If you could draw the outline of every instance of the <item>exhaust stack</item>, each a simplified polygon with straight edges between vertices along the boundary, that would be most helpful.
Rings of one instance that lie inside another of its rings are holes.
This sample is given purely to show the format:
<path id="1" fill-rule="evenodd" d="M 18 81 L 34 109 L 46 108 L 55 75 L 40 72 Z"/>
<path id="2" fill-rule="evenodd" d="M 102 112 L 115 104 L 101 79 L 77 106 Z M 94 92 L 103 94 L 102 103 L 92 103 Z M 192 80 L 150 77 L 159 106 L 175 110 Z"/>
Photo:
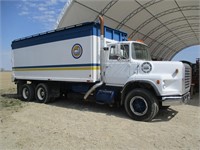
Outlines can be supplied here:
<path id="1" fill-rule="evenodd" d="M 91 93 L 97 88 L 103 85 L 104 81 L 104 72 L 103 74 L 105 66 L 104 53 L 104 18 L 101 16 L 99 16 L 100 24 L 100 35 L 101 33 L 100 38 L 100 69 L 101 67 L 100 72 L 100 77 L 101 75 L 100 80 L 100 82 L 96 84 L 85 94 L 84 99 L 86 100 Z"/>
<path id="2" fill-rule="evenodd" d="M 101 77 L 101 81 L 105 82 L 104 81 L 104 79 L 103 74 L 105 62 L 104 61 L 104 19 L 100 14 L 99 18 L 100 22 L 100 35 L 101 33 L 100 40 L 100 58 L 101 72 L 100 71 Z"/>
<path id="3" fill-rule="evenodd" d="M 101 16 L 99 16 L 100 24 L 100 28 L 101 37 L 102 39 L 102 35 L 104 39 L 104 18 Z"/>

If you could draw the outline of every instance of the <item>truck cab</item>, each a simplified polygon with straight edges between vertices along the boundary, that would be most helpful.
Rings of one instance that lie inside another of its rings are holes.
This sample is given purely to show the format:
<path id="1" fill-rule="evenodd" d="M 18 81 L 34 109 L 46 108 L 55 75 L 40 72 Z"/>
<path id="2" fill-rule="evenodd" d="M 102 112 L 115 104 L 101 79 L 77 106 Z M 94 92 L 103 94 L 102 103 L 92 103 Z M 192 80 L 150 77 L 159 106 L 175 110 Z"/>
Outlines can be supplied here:
<path id="1" fill-rule="evenodd" d="M 152 61 L 149 53 L 147 45 L 140 41 L 124 41 L 122 42 L 108 44 L 107 52 L 106 50 L 105 55 L 105 67 L 104 71 L 105 79 L 105 83 L 107 86 L 120 87 L 122 88 L 121 93 L 121 105 L 124 105 L 126 110 L 130 117 L 136 120 L 143 120 L 143 121 L 151 119 L 156 115 L 160 107 L 164 106 L 168 106 L 176 104 L 186 103 L 190 98 L 190 93 L 189 93 L 191 81 L 191 70 L 189 65 L 180 62 L 158 61 Z"/>
<path id="2" fill-rule="evenodd" d="M 131 76 L 135 74 L 137 70 L 138 65 L 138 61 L 147 60 L 145 61 L 150 61 L 151 59 L 150 55 L 148 51 L 148 46 L 143 43 L 135 41 L 125 41 L 127 42 L 122 42 L 111 44 L 108 45 L 109 49 L 108 47 L 109 51 L 107 52 L 106 61 L 106 70 L 105 72 L 106 84 L 111 85 L 119 86 L 123 86 L 129 78 Z M 115 73 L 114 77 L 113 74 L 113 73 Z"/>

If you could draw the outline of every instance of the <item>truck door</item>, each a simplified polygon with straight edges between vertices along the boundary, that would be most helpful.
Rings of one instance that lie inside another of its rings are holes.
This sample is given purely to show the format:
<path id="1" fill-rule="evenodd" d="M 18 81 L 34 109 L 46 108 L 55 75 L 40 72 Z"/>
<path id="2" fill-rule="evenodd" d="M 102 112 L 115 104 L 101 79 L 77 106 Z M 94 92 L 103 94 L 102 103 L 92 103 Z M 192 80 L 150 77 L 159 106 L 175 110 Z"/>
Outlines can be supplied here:
<path id="1" fill-rule="evenodd" d="M 117 44 L 113 45 L 110 45 L 109 51 L 110 50 L 108 59 L 105 66 L 106 66 L 105 73 L 105 78 L 106 84 L 120 86 L 125 84 L 130 75 L 130 70 L 131 66 L 130 63 L 130 59 L 129 44 Z"/>

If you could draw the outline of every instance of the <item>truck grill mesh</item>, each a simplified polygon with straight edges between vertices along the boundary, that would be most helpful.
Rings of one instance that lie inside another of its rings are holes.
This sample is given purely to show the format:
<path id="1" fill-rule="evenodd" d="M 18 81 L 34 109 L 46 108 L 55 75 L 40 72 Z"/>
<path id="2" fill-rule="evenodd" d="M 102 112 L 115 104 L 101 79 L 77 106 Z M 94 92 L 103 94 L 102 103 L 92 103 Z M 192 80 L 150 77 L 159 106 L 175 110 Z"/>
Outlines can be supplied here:
<path id="1" fill-rule="evenodd" d="M 185 89 L 189 88 L 191 83 L 190 84 L 191 80 L 191 71 L 190 67 L 186 66 L 185 67 Z"/>

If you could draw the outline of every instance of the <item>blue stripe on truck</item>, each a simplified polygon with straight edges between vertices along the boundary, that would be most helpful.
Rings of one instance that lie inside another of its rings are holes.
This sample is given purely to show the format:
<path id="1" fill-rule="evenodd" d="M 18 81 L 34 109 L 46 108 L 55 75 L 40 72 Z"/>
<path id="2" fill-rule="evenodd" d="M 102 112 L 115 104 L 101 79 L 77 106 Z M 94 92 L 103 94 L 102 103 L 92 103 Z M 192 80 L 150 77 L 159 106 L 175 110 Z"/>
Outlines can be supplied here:
<path id="1" fill-rule="evenodd" d="M 12 67 L 12 69 L 27 69 L 32 68 L 30 69 L 35 68 L 55 68 L 70 67 L 91 67 L 100 66 L 100 64 L 68 64 L 66 65 L 51 65 L 37 66 L 26 66 Z"/>
<path id="2" fill-rule="evenodd" d="M 100 36 L 100 27 L 99 23 L 89 22 L 91 23 L 85 23 L 78 25 L 72 26 L 67 28 L 59 29 L 52 31 L 47 32 L 27 37 L 13 41 L 11 47 L 12 45 L 12 49 L 16 49 L 25 47 L 37 45 L 42 44 L 59 41 L 70 39 L 78 38 L 82 37 L 89 36 L 93 35 Z M 118 30 L 112 29 L 108 27 L 105 26 L 105 37 L 109 39 L 112 39 L 118 41 L 126 41 L 127 39 L 127 34 Z"/>

